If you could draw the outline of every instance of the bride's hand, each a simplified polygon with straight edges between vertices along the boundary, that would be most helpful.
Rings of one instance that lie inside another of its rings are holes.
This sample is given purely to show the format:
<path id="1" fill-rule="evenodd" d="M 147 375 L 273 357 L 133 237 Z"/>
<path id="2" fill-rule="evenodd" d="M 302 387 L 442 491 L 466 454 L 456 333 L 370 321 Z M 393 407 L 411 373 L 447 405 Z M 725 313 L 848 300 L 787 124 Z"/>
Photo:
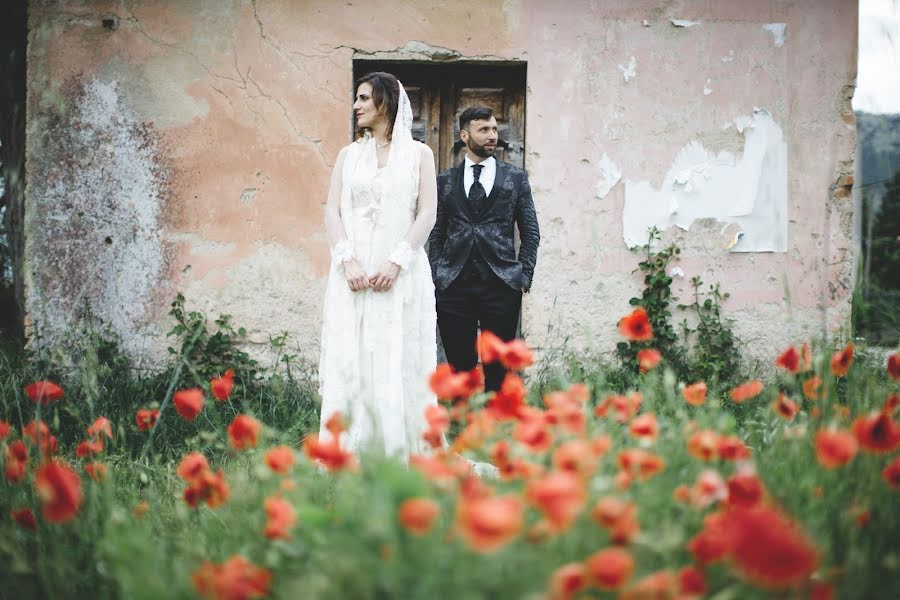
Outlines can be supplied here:
<path id="1" fill-rule="evenodd" d="M 347 260 L 343 265 L 344 272 L 350 289 L 354 292 L 360 291 L 370 287 L 370 283 L 369 278 L 360 264 L 356 259 Z"/>
<path id="2" fill-rule="evenodd" d="M 381 266 L 369 279 L 370 285 L 377 291 L 388 291 L 396 280 L 400 271 L 400 267 L 396 264 L 387 260 Z"/>

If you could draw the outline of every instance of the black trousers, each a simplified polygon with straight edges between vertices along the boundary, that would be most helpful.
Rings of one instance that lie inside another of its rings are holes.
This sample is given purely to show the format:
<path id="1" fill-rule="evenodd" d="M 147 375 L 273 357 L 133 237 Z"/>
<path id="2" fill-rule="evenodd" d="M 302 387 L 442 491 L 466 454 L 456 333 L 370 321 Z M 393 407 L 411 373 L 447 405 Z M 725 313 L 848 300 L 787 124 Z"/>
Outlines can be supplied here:
<path id="1" fill-rule="evenodd" d="M 490 331 L 505 341 L 513 339 L 516 335 L 523 292 L 511 288 L 492 273 L 486 280 L 475 271 L 467 276 L 462 275 L 444 290 L 436 291 L 436 305 L 438 325 L 445 352 L 449 363 L 458 371 L 473 369 L 477 363 L 476 340 L 479 326 L 482 331 Z M 486 391 L 495 391 L 499 389 L 506 372 L 499 362 L 484 366 Z"/>

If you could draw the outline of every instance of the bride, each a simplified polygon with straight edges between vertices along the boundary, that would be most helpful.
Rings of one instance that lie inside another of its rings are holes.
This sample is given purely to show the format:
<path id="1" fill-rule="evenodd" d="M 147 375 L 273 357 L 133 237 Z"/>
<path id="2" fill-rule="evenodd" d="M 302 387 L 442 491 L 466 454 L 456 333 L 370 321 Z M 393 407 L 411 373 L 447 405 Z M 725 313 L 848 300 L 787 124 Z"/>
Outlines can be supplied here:
<path id="1" fill-rule="evenodd" d="M 354 106 L 359 138 L 341 150 L 332 175 L 326 207 L 326 227 L 332 258 L 326 290 L 319 373 L 322 402 L 320 440 L 332 439 L 326 423 L 338 410 L 349 418 L 349 427 L 340 441 L 349 450 L 373 449 L 404 458 L 427 449 L 422 435 L 426 429 L 425 408 L 437 402 L 426 381 L 436 365 L 436 321 L 434 289 L 429 264 L 423 246 L 436 220 L 436 181 L 433 154 L 429 147 L 411 139 L 412 112 L 408 96 L 399 81 L 391 73 L 373 72 L 358 79 Z"/>

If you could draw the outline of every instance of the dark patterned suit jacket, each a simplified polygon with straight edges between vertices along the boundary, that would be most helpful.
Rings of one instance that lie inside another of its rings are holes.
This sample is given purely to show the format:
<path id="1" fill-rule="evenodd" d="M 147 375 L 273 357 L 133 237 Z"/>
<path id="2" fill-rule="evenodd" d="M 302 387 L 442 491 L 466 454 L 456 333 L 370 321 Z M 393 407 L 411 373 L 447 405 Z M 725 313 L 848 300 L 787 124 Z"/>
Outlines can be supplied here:
<path id="1" fill-rule="evenodd" d="M 429 256 L 435 288 L 445 290 L 459 275 L 469 257 L 472 247 L 476 244 L 484 260 L 498 277 L 512 288 L 527 291 L 531 286 L 540 238 L 538 223 L 527 174 L 524 170 L 498 160 L 494 185 L 482 211 L 475 211 L 466 197 L 463 181 L 464 161 L 437 176 L 438 198 L 436 224 L 429 237 Z M 518 227 L 521 243 L 517 258 L 514 245 L 514 225 Z"/>

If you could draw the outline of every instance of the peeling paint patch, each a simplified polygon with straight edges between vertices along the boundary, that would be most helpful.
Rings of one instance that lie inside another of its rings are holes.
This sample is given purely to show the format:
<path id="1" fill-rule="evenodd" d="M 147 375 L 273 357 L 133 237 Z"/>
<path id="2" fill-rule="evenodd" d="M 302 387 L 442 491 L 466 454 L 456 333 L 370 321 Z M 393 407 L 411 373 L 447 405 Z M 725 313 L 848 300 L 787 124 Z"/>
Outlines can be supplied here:
<path id="1" fill-rule="evenodd" d="M 165 287 L 167 259 L 162 223 L 167 174 L 157 160 L 156 136 L 148 126 L 141 124 L 121 98 L 116 82 L 91 79 L 68 94 L 71 104 L 47 115 L 43 135 L 29 154 L 30 184 L 26 216 L 28 313 L 43 341 L 55 346 L 87 315 L 109 326 L 119 338 L 123 352 L 137 363 L 151 351 L 149 337 L 160 335 L 156 303 L 166 300 L 160 289 Z"/>
<path id="2" fill-rule="evenodd" d="M 728 54 L 725 56 L 721 58 L 721 62 L 725 63 L 729 63 L 733 61 L 735 58 L 735 54 L 734 50 L 729 50 Z"/>
<path id="3" fill-rule="evenodd" d="M 620 64 L 618 65 L 618 69 L 622 72 L 625 83 L 636 77 L 636 68 L 637 64 L 635 56 L 631 56 L 628 63 L 627 67 Z"/>
<path id="4" fill-rule="evenodd" d="M 710 95 L 713 91 L 709 86 L 711 82 L 711 78 L 707 78 L 706 83 L 703 90 L 703 94 L 706 95 Z"/>
<path id="5" fill-rule="evenodd" d="M 673 18 L 669 21 L 676 27 L 681 27 L 688 28 L 702 23 L 698 21 L 694 21 L 683 19 L 679 19 Z"/>
<path id="6" fill-rule="evenodd" d="M 770 23 L 762 26 L 763 29 L 771 33 L 773 37 L 773 42 L 775 47 L 782 47 L 785 41 L 786 23 Z"/>
<path id="7" fill-rule="evenodd" d="M 604 199 L 609 192 L 621 178 L 622 174 L 619 168 L 609 157 L 605 152 L 599 162 L 600 172 L 600 178 L 596 187 L 596 198 Z"/>
<path id="8" fill-rule="evenodd" d="M 645 181 L 635 182 L 626 179 L 623 230 L 625 243 L 633 247 L 645 242 L 647 229 L 653 225 L 663 229 L 676 225 L 687 231 L 696 219 L 712 218 L 739 225 L 739 232 L 726 247 L 735 252 L 785 252 L 787 248 L 787 149 L 781 129 L 768 112 L 758 109 L 752 117 L 735 118 L 735 126 L 744 136 L 744 148 L 740 157 L 724 150 L 715 155 L 698 142 L 691 142 L 680 150 L 658 191 Z"/>
<path id="9" fill-rule="evenodd" d="M 248 204 L 253 201 L 260 190 L 254 187 L 250 187 L 243 190 L 240 195 L 240 202 L 243 204 Z"/>

